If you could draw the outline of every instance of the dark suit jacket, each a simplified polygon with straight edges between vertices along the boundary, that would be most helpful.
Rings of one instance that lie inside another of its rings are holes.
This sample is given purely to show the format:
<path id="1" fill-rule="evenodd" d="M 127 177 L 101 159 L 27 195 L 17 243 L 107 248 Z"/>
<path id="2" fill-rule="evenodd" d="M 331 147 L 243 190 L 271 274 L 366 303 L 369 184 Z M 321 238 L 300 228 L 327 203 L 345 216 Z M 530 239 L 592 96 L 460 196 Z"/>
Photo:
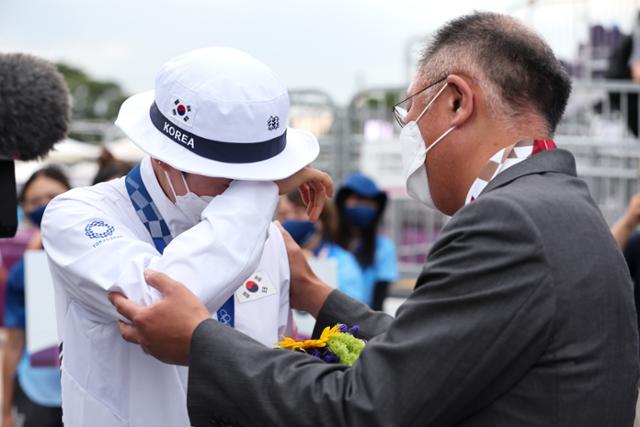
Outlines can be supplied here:
<path id="1" fill-rule="evenodd" d="M 189 414 L 194 425 L 373 427 L 414 426 L 503 427 L 534 426 L 624 427 L 632 425 L 638 385 L 638 338 L 631 282 L 626 264 L 584 182 L 577 178 L 573 156 L 562 149 L 540 153 L 503 172 L 490 183 L 478 199 L 452 216 L 432 250 L 414 291 L 394 318 L 378 313 L 334 290 L 318 316 L 317 329 L 339 322 L 360 325 L 364 338 L 371 340 L 353 367 L 331 365 L 304 354 L 265 348 L 253 340 L 214 321 L 204 321 L 192 337 L 188 393 Z"/>

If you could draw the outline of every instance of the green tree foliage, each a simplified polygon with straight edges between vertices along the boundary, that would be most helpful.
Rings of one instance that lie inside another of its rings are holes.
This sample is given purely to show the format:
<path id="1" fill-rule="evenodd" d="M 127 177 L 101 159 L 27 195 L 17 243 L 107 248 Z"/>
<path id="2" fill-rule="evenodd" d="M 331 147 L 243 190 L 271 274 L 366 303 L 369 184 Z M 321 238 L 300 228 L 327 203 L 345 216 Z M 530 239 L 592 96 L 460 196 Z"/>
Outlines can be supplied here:
<path id="1" fill-rule="evenodd" d="M 98 80 L 93 78 L 83 71 L 67 64 L 61 63 L 57 64 L 58 69 L 63 75 L 68 86 L 73 99 L 73 119 L 78 120 L 92 119 L 113 121 L 117 115 L 120 106 L 127 96 L 121 87 L 116 82 L 105 80 Z"/>

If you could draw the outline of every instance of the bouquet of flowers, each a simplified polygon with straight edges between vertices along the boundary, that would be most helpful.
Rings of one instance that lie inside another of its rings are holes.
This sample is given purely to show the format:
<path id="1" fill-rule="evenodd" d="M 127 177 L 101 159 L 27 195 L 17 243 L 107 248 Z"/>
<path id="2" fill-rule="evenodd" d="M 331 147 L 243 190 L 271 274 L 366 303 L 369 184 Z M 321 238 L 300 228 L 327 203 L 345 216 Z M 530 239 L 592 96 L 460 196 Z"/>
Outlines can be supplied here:
<path id="1" fill-rule="evenodd" d="M 354 336 L 360 328 L 356 325 L 350 328 L 346 325 L 342 324 L 337 324 L 332 327 L 326 327 L 323 331 L 319 339 L 313 339 L 297 341 L 289 337 L 283 337 L 283 341 L 276 343 L 281 348 L 296 351 L 304 352 L 321 359 L 328 363 L 339 363 L 351 366 L 357 359 L 365 346 L 365 341 Z"/>

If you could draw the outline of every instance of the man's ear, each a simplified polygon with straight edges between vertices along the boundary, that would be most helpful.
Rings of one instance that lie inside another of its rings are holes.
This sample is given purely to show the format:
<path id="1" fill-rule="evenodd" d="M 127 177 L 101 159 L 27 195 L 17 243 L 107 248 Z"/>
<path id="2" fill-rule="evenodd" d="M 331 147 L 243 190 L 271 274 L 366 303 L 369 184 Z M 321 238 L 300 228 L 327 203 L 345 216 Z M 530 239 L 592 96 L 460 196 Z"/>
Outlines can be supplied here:
<path id="1" fill-rule="evenodd" d="M 475 104 L 474 93 L 469 83 L 464 77 L 454 74 L 448 75 L 447 82 L 452 89 L 451 94 L 448 100 L 451 111 L 453 115 L 453 119 L 450 125 L 460 128 L 467 122 L 474 112 Z"/>

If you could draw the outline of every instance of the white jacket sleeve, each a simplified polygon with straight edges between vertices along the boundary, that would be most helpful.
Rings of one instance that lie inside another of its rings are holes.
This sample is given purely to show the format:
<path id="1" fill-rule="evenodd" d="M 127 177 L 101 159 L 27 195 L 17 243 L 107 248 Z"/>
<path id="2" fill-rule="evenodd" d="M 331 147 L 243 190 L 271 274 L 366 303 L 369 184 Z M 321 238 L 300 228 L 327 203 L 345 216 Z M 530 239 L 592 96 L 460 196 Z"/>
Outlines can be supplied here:
<path id="1" fill-rule="evenodd" d="M 277 186 L 270 182 L 257 182 L 235 181 L 224 193 L 214 198 L 203 212 L 201 222 L 173 239 L 161 255 L 152 244 L 140 240 L 132 230 L 143 224 L 126 224 L 119 218 L 112 217 L 93 200 L 83 200 L 63 195 L 49 203 L 42 222 L 43 245 L 49 257 L 50 265 L 55 277 L 59 278 L 70 298 L 82 304 L 89 313 L 95 315 L 95 321 L 111 321 L 120 317 L 106 298 L 109 291 L 120 291 L 138 304 L 148 305 L 161 298 L 159 292 L 147 285 L 143 277 L 144 269 L 151 268 L 166 273 L 192 290 L 207 306 L 211 312 L 217 310 L 255 269 L 261 257 L 268 230 L 277 201 Z M 87 235 L 87 226 L 94 221 L 102 221 L 112 228 L 108 236 L 98 238 Z"/>

